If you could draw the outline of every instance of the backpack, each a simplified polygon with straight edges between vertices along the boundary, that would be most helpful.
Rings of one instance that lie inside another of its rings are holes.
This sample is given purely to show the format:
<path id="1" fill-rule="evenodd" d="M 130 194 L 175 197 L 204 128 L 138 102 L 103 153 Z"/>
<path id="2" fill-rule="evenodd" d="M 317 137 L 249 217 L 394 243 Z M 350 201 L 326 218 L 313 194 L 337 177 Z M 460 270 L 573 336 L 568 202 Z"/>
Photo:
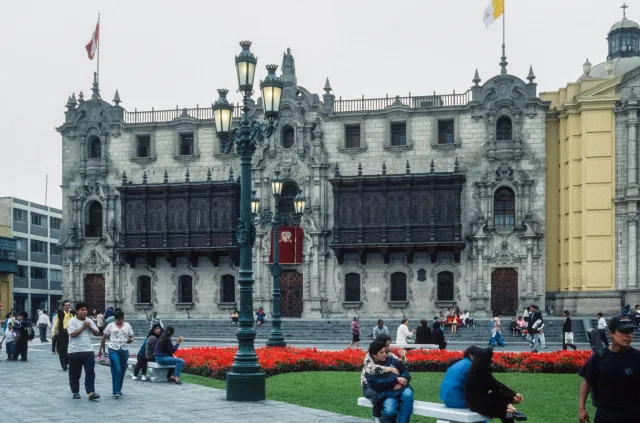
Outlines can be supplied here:
<path id="1" fill-rule="evenodd" d="M 35 333 L 32 326 L 31 325 L 27 325 L 25 328 L 26 334 L 29 341 L 32 341 L 35 337 Z"/>

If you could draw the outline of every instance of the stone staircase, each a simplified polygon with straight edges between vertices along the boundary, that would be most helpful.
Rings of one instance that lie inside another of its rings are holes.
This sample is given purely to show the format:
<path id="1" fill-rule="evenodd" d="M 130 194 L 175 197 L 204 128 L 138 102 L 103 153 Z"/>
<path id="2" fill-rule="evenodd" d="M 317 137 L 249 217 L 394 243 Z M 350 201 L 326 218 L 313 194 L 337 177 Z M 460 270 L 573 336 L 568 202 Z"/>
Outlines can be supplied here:
<path id="1" fill-rule="evenodd" d="M 351 320 L 345 319 L 318 319 L 314 320 L 298 319 L 283 319 L 281 327 L 287 341 L 297 343 L 343 343 L 347 346 L 351 339 Z M 226 341 L 235 342 L 235 336 L 238 326 L 232 324 L 230 320 L 212 319 L 205 320 L 193 319 L 184 320 L 162 319 L 165 326 L 173 326 L 175 330 L 175 336 L 183 336 L 189 339 L 198 339 L 222 342 Z M 457 335 L 452 335 L 449 328 L 444 328 L 445 339 L 451 342 L 472 343 L 483 344 L 488 343 L 491 332 L 491 324 L 489 319 L 479 319 L 475 321 L 476 328 L 459 328 Z M 561 343 L 562 318 L 545 318 L 545 336 L 547 344 L 557 344 Z M 377 319 L 362 319 L 360 323 L 362 329 L 361 340 L 363 346 L 372 340 L 372 330 L 377 323 Z M 587 342 L 583 321 L 579 318 L 574 318 L 573 322 L 575 342 Z M 134 330 L 136 337 L 141 337 L 148 332 L 148 325 L 146 320 L 140 319 L 128 319 Z M 508 330 L 510 318 L 503 318 L 503 336 L 506 343 L 528 343 L 523 337 L 513 338 Z M 271 329 L 271 323 L 268 319 L 262 328 L 256 328 L 257 341 L 267 341 Z M 396 331 L 401 319 L 386 319 L 385 324 L 389 329 L 391 337 L 395 340 Z M 410 328 L 415 329 L 419 324 L 419 319 L 410 319 Z"/>

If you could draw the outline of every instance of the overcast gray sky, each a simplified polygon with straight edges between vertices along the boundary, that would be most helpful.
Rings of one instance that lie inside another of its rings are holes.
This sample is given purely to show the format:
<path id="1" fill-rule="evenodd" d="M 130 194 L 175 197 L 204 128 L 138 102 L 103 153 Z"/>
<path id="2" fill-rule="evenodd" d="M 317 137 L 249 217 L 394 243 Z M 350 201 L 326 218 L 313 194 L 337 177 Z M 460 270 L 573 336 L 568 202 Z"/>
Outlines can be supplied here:
<path id="1" fill-rule="evenodd" d="M 54 128 L 63 123 L 66 99 L 73 92 L 89 93 L 96 62 L 88 60 L 84 47 L 89 40 L 101 11 L 100 58 L 100 88 L 104 100 L 111 100 L 117 87 L 126 110 L 162 109 L 208 105 L 217 98 L 216 88 L 229 88 L 237 101 L 234 57 L 239 51 L 238 40 L 253 40 L 252 51 L 259 57 L 260 78 L 267 74 L 263 66 L 269 63 L 281 64 L 283 51 L 289 46 L 294 54 L 299 85 L 319 94 L 328 76 L 336 96 L 351 98 L 396 95 L 462 92 L 469 89 L 476 66 L 484 82 L 499 71 L 502 24 L 498 20 L 487 31 L 481 18 L 489 0 L 298 0 L 244 1 L 144 0 L 113 1 L 77 0 L 49 1 L 5 1 L 0 16 L 0 150 L 0 196 L 12 196 L 42 203 L 45 198 L 45 174 L 49 174 L 49 206 L 61 206 L 61 138 Z M 525 78 L 531 63 L 541 91 L 556 89 L 579 77 L 586 57 L 595 65 L 607 58 L 606 36 L 611 25 L 622 17 L 619 0 L 506 0 L 508 73 Z M 640 0 L 630 0 L 629 18 L 640 20 Z"/>

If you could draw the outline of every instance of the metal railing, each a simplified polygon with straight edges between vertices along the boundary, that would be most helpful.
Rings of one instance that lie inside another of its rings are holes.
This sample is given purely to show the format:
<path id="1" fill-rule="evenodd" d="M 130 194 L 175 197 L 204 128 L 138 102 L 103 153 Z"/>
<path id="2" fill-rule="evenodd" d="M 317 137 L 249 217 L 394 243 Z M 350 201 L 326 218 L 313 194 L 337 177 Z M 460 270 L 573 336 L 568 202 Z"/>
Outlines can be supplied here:
<path id="1" fill-rule="evenodd" d="M 436 94 L 425 96 L 415 96 L 399 97 L 401 96 L 389 97 L 388 95 L 384 98 L 365 98 L 364 96 L 360 99 L 344 99 L 340 98 L 334 102 L 334 112 L 338 113 L 343 112 L 371 111 L 384 109 L 395 104 L 401 104 L 412 108 L 435 107 L 461 106 L 466 104 L 471 100 L 470 91 L 467 91 L 461 94 L 456 94 L 455 91 L 451 94 Z"/>
<path id="2" fill-rule="evenodd" d="M 185 117 L 191 117 L 200 120 L 213 120 L 213 112 L 211 107 L 200 108 L 199 105 L 194 108 L 179 108 L 177 105 L 175 109 L 163 110 L 157 110 L 153 109 L 150 111 L 139 111 L 136 109 L 132 112 L 125 111 L 124 116 L 124 123 L 148 123 L 169 122 L 182 116 Z M 241 117 L 242 113 L 242 105 L 238 102 L 234 107 L 233 117 Z"/>

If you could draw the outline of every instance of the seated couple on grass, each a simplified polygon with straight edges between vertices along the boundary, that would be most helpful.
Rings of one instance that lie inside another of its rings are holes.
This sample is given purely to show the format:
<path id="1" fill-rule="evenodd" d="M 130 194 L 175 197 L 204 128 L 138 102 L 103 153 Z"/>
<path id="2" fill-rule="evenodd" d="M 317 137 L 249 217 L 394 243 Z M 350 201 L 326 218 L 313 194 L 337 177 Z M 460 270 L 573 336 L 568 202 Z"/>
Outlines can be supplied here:
<path id="1" fill-rule="evenodd" d="M 411 377 L 408 370 L 404 350 L 399 351 L 400 357 L 396 357 L 390 350 L 391 338 L 387 335 L 381 334 L 373 341 L 365 358 L 364 366 L 361 376 L 361 383 L 364 396 L 372 401 L 374 420 L 378 422 L 386 422 L 409 423 L 413 410 L 414 394 L 412 388 L 409 384 Z"/>
<path id="2" fill-rule="evenodd" d="M 466 349 L 462 360 L 451 360 L 440 388 L 440 398 L 447 408 L 468 408 L 472 411 L 490 418 L 500 418 L 503 422 L 526 421 L 527 417 L 516 409 L 513 404 L 522 402 L 523 397 L 495 379 L 490 371 L 493 360 L 493 352 L 492 348 L 484 349 L 473 346 Z"/>

